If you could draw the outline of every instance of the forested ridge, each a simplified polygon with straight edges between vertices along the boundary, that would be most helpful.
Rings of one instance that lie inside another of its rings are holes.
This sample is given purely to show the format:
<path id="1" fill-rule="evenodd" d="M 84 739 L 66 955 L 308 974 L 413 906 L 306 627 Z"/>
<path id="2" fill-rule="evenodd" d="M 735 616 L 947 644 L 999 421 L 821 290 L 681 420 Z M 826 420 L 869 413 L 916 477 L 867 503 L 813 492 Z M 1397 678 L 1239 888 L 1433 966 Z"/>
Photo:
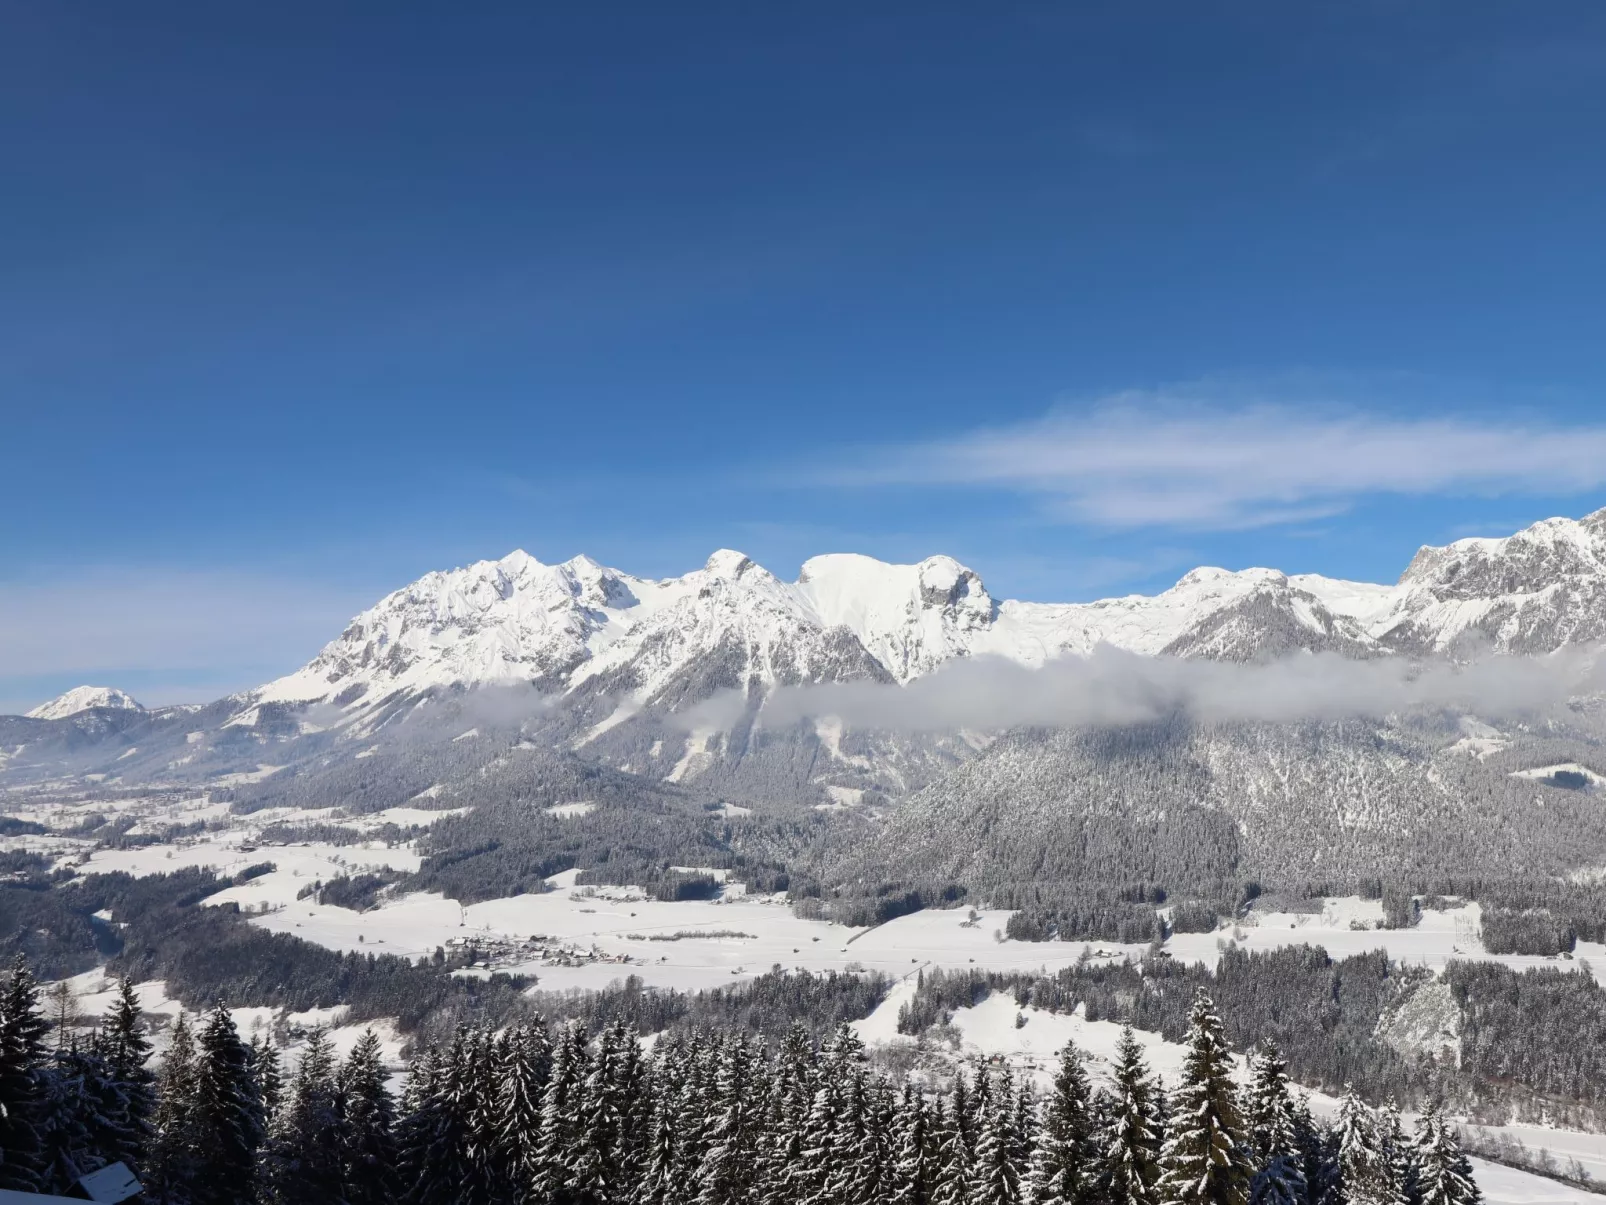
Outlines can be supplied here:
<path id="1" fill-rule="evenodd" d="M 415 1052 L 399 1099 L 391 1093 L 375 1033 L 367 1031 L 341 1060 L 323 1030 L 314 1030 L 289 1068 L 272 1042 L 245 1042 L 221 1002 L 195 1028 L 178 1018 L 165 1057 L 153 1068 L 133 985 L 125 978 L 106 1017 L 91 1031 L 50 1031 L 32 974 L 19 958 L 0 994 L 0 1188 L 62 1192 L 92 1169 L 121 1160 L 143 1177 L 145 1200 L 162 1205 L 693 1205 L 880 1205 L 1178 1205 L 1209 1202 L 1224 1205 L 1469 1205 L 1480 1198 L 1455 1129 L 1431 1108 L 1409 1138 L 1393 1106 L 1375 1110 L 1350 1093 L 1333 1127 L 1317 1122 L 1273 1045 L 1254 1050 L 1247 1087 L 1235 1086 L 1226 1029 L 1203 991 L 1190 1006 L 1183 1071 L 1169 1094 L 1152 1074 L 1132 1030 L 1123 1032 L 1109 1086 L 1093 1088 L 1080 1052 L 1066 1046 L 1046 1094 L 1002 1063 L 976 1063 L 943 1079 L 890 1077 L 871 1068 L 862 1044 L 845 1023 L 817 1044 L 797 1025 L 772 1045 L 735 1029 L 666 1034 L 649 1049 L 623 1020 L 594 1031 L 578 1018 L 552 1028 L 538 1016 L 500 1030 L 466 1025 Z"/>

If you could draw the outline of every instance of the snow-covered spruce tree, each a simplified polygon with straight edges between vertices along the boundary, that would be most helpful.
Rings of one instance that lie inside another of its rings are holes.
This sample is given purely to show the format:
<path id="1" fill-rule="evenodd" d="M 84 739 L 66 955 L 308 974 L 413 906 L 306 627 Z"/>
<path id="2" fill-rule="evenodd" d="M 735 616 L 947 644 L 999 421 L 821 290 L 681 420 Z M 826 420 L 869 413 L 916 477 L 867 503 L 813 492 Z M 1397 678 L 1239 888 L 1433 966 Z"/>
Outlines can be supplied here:
<path id="1" fill-rule="evenodd" d="M 499 1190 L 518 1205 L 530 1201 L 538 1163 L 542 1097 L 551 1067 L 551 1047 L 544 1022 L 538 1019 L 516 1026 L 506 1033 L 498 1044 L 496 1098 L 496 1147 Z"/>
<path id="2" fill-rule="evenodd" d="M 745 1039 L 740 1036 L 724 1046 L 715 1084 L 715 1098 L 707 1103 L 714 1115 L 709 1131 L 709 1149 L 696 1173 L 695 1199 L 699 1205 L 735 1205 L 748 1199 L 753 1186 L 757 1138 L 754 1106 L 761 1101 L 754 1097 L 751 1070 L 753 1052 Z"/>
<path id="3" fill-rule="evenodd" d="M 1223 1026 L 1208 995 L 1199 990 L 1192 1006 L 1185 1059 L 1180 1083 L 1172 1103 L 1171 1131 L 1162 1152 L 1158 1197 L 1166 1205 L 1246 1205 L 1253 1167 L 1244 1149 L 1244 1125 L 1231 1075 L 1232 1061 Z"/>
<path id="4" fill-rule="evenodd" d="M 1380 1138 L 1376 1116 L 1350 1086 L 1342 1100 L 1336 1130 L 1338 1175 L 1339 1187 L 1346 1205 L 1401 1205 L 1392 1187 L 1388 1159 Z"/>
<path id="5" fill-rule="evenodd" d="M 1421 1205 L 1480 1205 L 1482 1196 L 1473 1178 L 1471 1166 L 1452 1127 L 1436 1107 L 1430 1107 L 1419 1121 L 1416 1142 L 1416 1163 Z"/>
<path id="6" fill-rule="evenodd" d="M 41 1069 L 40 1082 L 42 1092 L 38 1116 L 38 1131 L 41 1139 L 40 1184 L 42 1191 L 58 1195 L 69 1191 L 78 1179 L 107 1162 L 99 1153 L 97 1140 L 110 1129 L 100 1112 L 107 1093 L 105 1066 L 98 1057 L 85 1053 L 74 1044 L 54 1051 Z"/>
<path id="7" fill-rule="evenodd" d="M 765 1133 L 758 1152 L 761 1204 L 766 1205 L 789 1205 L 804 1198 L 804 1155 L 816 1075 L 815 1052 L 807 1030 L 799 1023 L 794 1022 L 783 1039 L 774 1063 L 772 1090 L 765 1120 Z"/>
<path id="8" fill-rule="evenodd" d="M 284 1087 L 284 1076 L 281 1056 L 278 1048 L 270 1035 L 255 1034 L 252 1038 L 250 1045 L 252 1065 L 262 1103 L 265 1126 L 271 1131 L 283 1101 Z"/>
<path id="9" fill-rule="evenodd" d="M 825 1169 L 826 1186 L 821 1200 L 836 1205 L 859 1205 L 874 1188 L 877 1177 L 874 1140 L 870 1128 L 872 1124 L 867 1073 L 862 1065 L 852 1064 L 842 1067 L 839 1073 L 847 1077 L 836 1119 L 831 1162 Z"/>
<path id="10" fill-rule="evenodd" d="M 614 1205 L 627 1200 L 631 1189 L 623 1123 L 629 1112 L 627 1068 L 633 1058 L 636 1036 L 619 1024 L 604 1030 L 595 1056 L 581 1085 L 576 1140 L 571 1152 L 568 1190 L 577 1205 Z"/>
<path id="11" fill-rule="evenodd" d="M 1097 1146 L 1090 1088 L 1080 1052 L 1069 1042 L 1062 1050 L 1052 1094 L 1044 1106 L 1030 1165 L 1031 1195 L 1035 1205 L 1083 1205 L 1094 1200 L 1097 1183 Z"/>
<path id="12" fill-rule="evenodd" d="M 963 1205 L 969 1198 L 973 1159 L 973 1152 L 960 1120 L 968 1110 L 968 1095 L 963 1076 L 956 1076 L 952 1091 L 945 1100 L 940 1098 L 934 1111 L 932 1128 L 935 1147 L 934 1167 L 935 1175 L 932 1192 L 932 1205 Z"/>
<path id="13" fill-rule="evenodd" d="M 436 1079 L 443 1071 L 442 1053 L 437 1043 L 428 1041 L 414 1056 L 408 1069 L 408 1074 L 398 1105 L 398 1122 L 418 1112 L 433 1092 Z"/>
<path id="14" fill-rule="evenodd" d="M 583 1124 L 587 1088 L 592 1072 L 586 1029 L 582 1022 L 571 1020 L 563 1028 L 554 1044 L 552 1071 L 543 1097 L 541 1131 L 535 1189 L 536 1199 L 556 1205 L 565 1205 L 578 1199 L 573 1190 L 575 1171 L 584 1137 Z"/>
<path id="15" fill-rule="evenodd" d="M 869 1157 L 874 1166 L 875 1176 L 872 1199 L 879 1205 L 891 1196 L 895 1155 L 894 1136 L 898 1105 L 897 1096 L 890 1081 L 878 1073 L 871 1080 L 867 1098 L 869 1126 Z"/>
<path id="16" fill-rule="evenodd" d="M 347 1205 L 388 1205 L 396 1199 L 395 1170 L 397 1161 L 395 1105 L 387 1085 L 380 1040 L 370 1028 L 361 1035 L 337 1075 L 337 1104 L 341 1122 L 340 1162 L 342 1191 Z"/>
<path id="17" fill-rule="evenodd" d="M 993 1084 L 984 1066 L 978 1065 L 973 1067 L 969 1090 L 963 1097 L 963 1107 L 959 1109 L 968 1143 L 973 1159 L 978 1149 L 984 1122 L 993 1105 Z"/>
<path id="18" fill-rule="evenodd" d="M 263 1114 L 247 1045 L 241 1040 L 229 1011 L 220 1001 L 210 1014 L 197 1042 L 192 1115 L 195 1174 L 187 1190 L 193 1205 L 241 1205 L 252 1200 L 256 1155 L 263 1138 Z"/>
<path id="19" fill-rule="evenodd" d="M 448 1050 L 432 1052 L 414 1072 L 417 1083 L 409 1083 L 408 1096 L 413 1108 L 398 1122 L 398 1167 L 402 1201 L 408 1205 L 471 1205 L 477 1201 L 482 1169 L 477 1165 L 472 1136 L 474 1093 L 469 1034 L 460 1028 Z"/>
<path id="20" fill-rule="evenodd" d="M 617 1055 L 611 1065 L 611 1079 L 617 1099 L 620 1123 L 617 1157 L 617 1177 L 628 1193 L 639 1178 L 644 1148 L 645 1126 L 651 1115 L 651 1087 L 650 1066 L 643 1056 L 639 1034 L 634 1026 L 619 1021 L 615 1022 Z M 756 1056 L 748 1058 L 748 1068 L 759 1067 L 758 1082 L 749 1085 L 761 1100 L 763 1053 L 761 1049 Z"/>
<path id="21" fill-rule="evenodd" d="M 196 1173 L 197 1161 L 194 1111 L 196 1078 L 196 1056 L 194 1035 L 181 1012 L 174 1022 L 167 1052 L 161 1065 L 157 1088 L 157 1103 L 153 1118 L 153 1138 L 144 1173 L 145 1195 L 164 1205 L 184 1205 L 190 1200 L 189 1187 Z"/>
<path id="22" fill-rule="evenodd" d="M 1020 1170 L 1014 1161 L 1011 1116 L 1012 1092 L 991 1090 L 997 1086 L 989 1085 L 989 1091 L 974 1093 L 972 1098 L 985 1102 L 978 1118 L 979 1128 L 968 1196 L 968 1205 L 1018 1205 L 1023 1199 Z M 978 1087 L 987 1080 L 979 1079 Z"/>
<path id="23" fill-rule="evenodd" d="M 1293 1100 L 1290 1090 L 1286 1063 L 1275 1046 L 1268 1041 L 1250 1056 L 1250 1082 L 1245 1099 L 1244 1114 L 1249 1146 L 1258 1167 L 1251 1185 L 1252 1205 L 1306 1205 L 1308 1197 L 1296 1131 Z"/>
<path id="24" fill-rule="evenodd" d="M 1412 1142 L 1405 1132 L 1399 1107 L 1391 1098 L 1376 1114 L 1377 1137 L 1383 1154 L 1389 1195 L 1401 1205 L 1415 1205 L 1419 1198 L 1417 1179 L 1416 1152 Z"/>
<path id="25" fill-rule="evenodd" d="M 264 1145 L 261 1172 L 264 1199 L 277 1205 L 340 1205 L 344 1198 L 342 1168 L 343 1129 L 338 1111 L 334 1053 L 324 1029 L 313 1029 L 297 1063 L 287 1095 Z"/>
<path id="26" fill-rule="evenodd" d="M 703 1103 L 712 1097 L 725 1039 L 719 1035 L 700 1031 L 693 1033 L 686 1047 L 685 1070 L 682 1088 L 678 1098 L 680 1109 L 676 1122 L 683 1159 L 688 1167 L 698 1167 L 708 1151 L 711 1119 Z"/>
<path id="27" fill-rule="evenodd" d="M 892 1162 L 888 1205 L 929 1205 L 935 1180 L 934 1149 L 929 1108 L 923 1095 L 907 1081 L 903 1086 L 894 1120 L 892 1140 Z"/>
<path id="28" fill-rule="evenodd" d="M 641 1173 L 633 1200 L 634 1205 L 687 1205 L 692 1200 L 691 1189 L 692 1174 L 681 1159 L 676 1125 L 679 1109 L 676 1091 L 671 1083 L 662 1083 L 655 1104 L 642 1161 Z"/>
<path id="29" fill-rule="evenodd" d="M 1014 1143 L 1014 1156 L 1017 1166 L 1023 1169 L 1023 1175 L 1029 1173 L 1039 1137 L 1039 1104 L 1032 1076 L 1022 1076 L 1015 1092 L 1012 1122 L 1012 1132 Z"/>
<path id="30" fill-rule="evenodd" d="M 820 1205 L 833 1205 L 830 1193 L 839 1162 L 840 1114 L 846 1106 L 849 1082 L 856 1063 L 851 1041 L 845 1045 L 837 1041 L 837 1034 L 822 1046 L 813 1092 L 803 1130 L 801 1158 L 795 1179 L 796 1200 L 803 1203 L 816 1202 Z"/>
<path id="31" fill-rule="evenodd" d="M 501 1182 L 500 1149 L 501 1126 L 497 1112 L 498 1094 L 496 1080 L 499 1062 L 498 1041 L 488 1029 L 476 1027 L 469 1030 L 463 1054 L 467 1064 L 464 1074 L 468 1087 L 467 1095 L 469 1154 L 473 1175 L 472 1192 L 477 1199 L 501 1200 L 506 1194 Z"/>
<path id="32" fill-rule="evenodd" d="M 141 1010 L 131 979 L 125 975 L 119 982 L 117 994 L 100 1026 L 95 1045 L 106 1066 L 114 1090 L 101 1109 L 110 1129 L 105 1140 L 105 1156 L 109 1162 L 122 1162 L 135 1171 L 143 1168 L 153 1133 L 153 1122 L 156 1106 L 154 1076 L 148 1066 L 152 1046 L 140 1030 Z"/>
<path id="33" fill-rule="evenodd" d="M 1162 1135 L 1158 1120 L 1158 1092 L 1148 1069 L 1142 1050 L 1130 1026 L 1124 1028 L 1117 1045 L 1106 1121 L 1099 1136 L 1098 1180 L 1100 1196 L 1116 1205 L 1155 1205 Z"/>
<path id="34" fill-rule="evenodd" d="M 44 1146 L 40 1130 L 45 1098 L 45 1056 L 44 1037 L 49 1027 L 39 1007 L 37 984 L 22 954 L 18 954 L 0 991 L 0 1188 L 26 1192 L 40 1190 L 43 1174 Z"/>
<path id="35" fill-rule="evenodd" d="M 1295 1099 L 1292 1112 L 1296 1147 L 1299 1153 L 1301 1169 L 1306 1181 L 1308 1205 L 1342 1205 L 1341 1187 L 1337 1164 L 1336 1139 L 1331 1131 L 1317 1124 L 1312 1114 L 1308 1095 L 1301 1094 Z"/>

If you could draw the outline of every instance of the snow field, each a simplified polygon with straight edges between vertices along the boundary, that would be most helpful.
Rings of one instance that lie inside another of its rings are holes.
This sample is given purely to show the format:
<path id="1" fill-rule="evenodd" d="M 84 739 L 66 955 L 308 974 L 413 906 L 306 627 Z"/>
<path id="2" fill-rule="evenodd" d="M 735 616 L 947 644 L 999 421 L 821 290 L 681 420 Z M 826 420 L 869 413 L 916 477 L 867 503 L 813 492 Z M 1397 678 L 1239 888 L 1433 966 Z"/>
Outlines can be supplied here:
<path id="1" fill-rule="evenodd" d="M 762 974 L 777 965 L 789 970 L 874 970 L 898 977 L 922 966 L 1049 972 L 1075 963 L 1084 952 L 1113 959 L 1135 955 L 1143 948 L 1091 943 L 1031 943 L 997 940 L 1009 913 L 989 910 L 970 923 L 964 910 L 914 913 L 873 929 L 858 929 L 794 916 L 784 898 L 728 893 L 718 900 L 668 902 L 642 898 L 639 892 L 575 888 L 576 870 L 552 878 L 554 891 L 463 905 L 434 893 L 409 893 L 364 913 L 295 899 L 282 910 L 250 917 L 252 923 L 342 951 L 388 952 L 417 959 L 450 942 L 473 938 L 521 943 L 536 935 L 566 949 L 586 951 L 595 960 L 567 967 L 535 959 L 498 968 L 537 976 L 541 989 L 597 989 L 634 974 L 650 985 L 690 990 L 715 987 Z M 682 936 L 672 941 L 647 941 L 648 935 L 694 933 L 700 930 L 748 933 L 750 938 Z M 287 872 L 220 893 L 214 900 L 251 898 L 249 888 Z"/>
<path id="2" fill-rule="evenodd" d="M 1486 1205 L 1599 1205 L 1601 1198 L 1598 1194 L 1559 1183 L 1537 1175 L 1473 1157 L 1474 1175 Z"/>
<path id="3" fill-rule="evenodd" d="M 1452 960 L 1496 962 L 1516 970 L 1546 967 L 1575 971 L 1587 966 L 1598 976 L 1606 971 L 1606 944 L 1580 942 L 1573 958 L 1489 954 L 1481 939 L 1481 907 L 1474 901 L 1446 910 L 1424 910 L 1417 925 L 1406 929 L 1375 929 L 1370 927 L 1384 919 L 1381 902 L 1352 896 L 1323 899 L 1320 913 L 1257 912 L 1210 933 L 1173 935 L 1163 947 L 1171 956 L 1185 962 L 1215 967 L 1228 942 L 1248 951 L 1268 951 L 1298 943 L 1321 946 L 1336 960 L 1381 949 L 1394 961 L 1441 971 Z"/>
<path id="4" fill-rule="evenodd" d="M 79 869 L 84 874 L 124 871 L 137 876 L 204 867 L 228 877 L 254 864 L 272 862 L 277 869 L 208 897 L 207 904 L 237 903 L 243 912 L 297 906 L 297 894 L 311 883 L 374 870 L 416 871 L 422 857 L 409 848 L 389 848 L 378 842 L 350 846 L 319 843 L 247 848 L 248 842 L 232 839 L 171 846 L 153 846 L 139 849 L 95 851 Z M 236 838 L 235 833 L 223 833 L 219 837 Z"/>

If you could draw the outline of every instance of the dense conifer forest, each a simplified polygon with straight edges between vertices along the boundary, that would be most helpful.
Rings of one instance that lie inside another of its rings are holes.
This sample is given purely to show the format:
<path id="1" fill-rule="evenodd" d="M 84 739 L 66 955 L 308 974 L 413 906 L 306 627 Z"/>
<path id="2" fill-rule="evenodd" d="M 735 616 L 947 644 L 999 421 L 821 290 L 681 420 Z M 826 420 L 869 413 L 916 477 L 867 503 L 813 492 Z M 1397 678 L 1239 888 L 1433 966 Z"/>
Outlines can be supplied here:
<path id="1" fill-rule="evenodd" d="M 91 1031 L 50 1026 L 28 965 L 18 958 L 0 990 L 0 1188 L 62 1192 L 95 1168 L 120 1160 L 142 1176 L 145 1200 L 162 1205 L 712 1205 L 1029 1205 L 1468 1205 L 1481 1199 L 1456 1131 L 1430 1106 L 1410 1135 L 1393 1105 L 1374 1110 L 1350 1092 L 1334 1125 L 1318 1123 L 1271 1043 L 1253 1049 L 1247 1086 L 1235 1085 L 1227 1028 L 1202 990 L 1189 1005 L 1184 1069 L 1169 1094 L 1152 1073 L 1130 1028 L 1123 1034 L 1109 1086 L 1092 1087 L 1080 1052 L 1068 1045 L 1045 1092 L 999 1063 L 976 1063 L 945 1076 L 890 1076 L 875 1069 L 846 1023 L 817 1042 L 798 1024 L 770 1043 L 742 1029 L 671 1030 L 648 1045 L 621 1019 L 595 1030 L 580 1018 L 549 1026 L 539 1015 L 501 1029 L 463 1025 L 445 1040 L 421 1043 L 396 1096 L 371 1030 L 341 1059 L 322 1030 L 314 1030 L 290 1067 L 272 1043 L 244 1040 L 221 1002 L 195 1027 L 178 1018 L 154 1067 L 132 982 L 125 979 L 109 1012 Z"/>

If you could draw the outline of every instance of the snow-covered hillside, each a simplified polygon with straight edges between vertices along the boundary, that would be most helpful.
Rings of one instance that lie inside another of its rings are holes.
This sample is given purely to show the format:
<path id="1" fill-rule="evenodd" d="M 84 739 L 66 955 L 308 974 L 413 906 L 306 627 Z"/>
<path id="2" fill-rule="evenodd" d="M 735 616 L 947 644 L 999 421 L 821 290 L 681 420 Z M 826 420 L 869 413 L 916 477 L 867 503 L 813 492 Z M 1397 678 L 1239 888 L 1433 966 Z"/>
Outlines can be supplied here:
<path id="1" fill-rule="evenodd" d="M 28 718 L 50 720 L 63 719 L 91 709 L 100 708 L 120 710 L 143 711 L 142 705 L 126 693 L 115 688 L 85 685 L 73 688 L 26 713 Z"/>

